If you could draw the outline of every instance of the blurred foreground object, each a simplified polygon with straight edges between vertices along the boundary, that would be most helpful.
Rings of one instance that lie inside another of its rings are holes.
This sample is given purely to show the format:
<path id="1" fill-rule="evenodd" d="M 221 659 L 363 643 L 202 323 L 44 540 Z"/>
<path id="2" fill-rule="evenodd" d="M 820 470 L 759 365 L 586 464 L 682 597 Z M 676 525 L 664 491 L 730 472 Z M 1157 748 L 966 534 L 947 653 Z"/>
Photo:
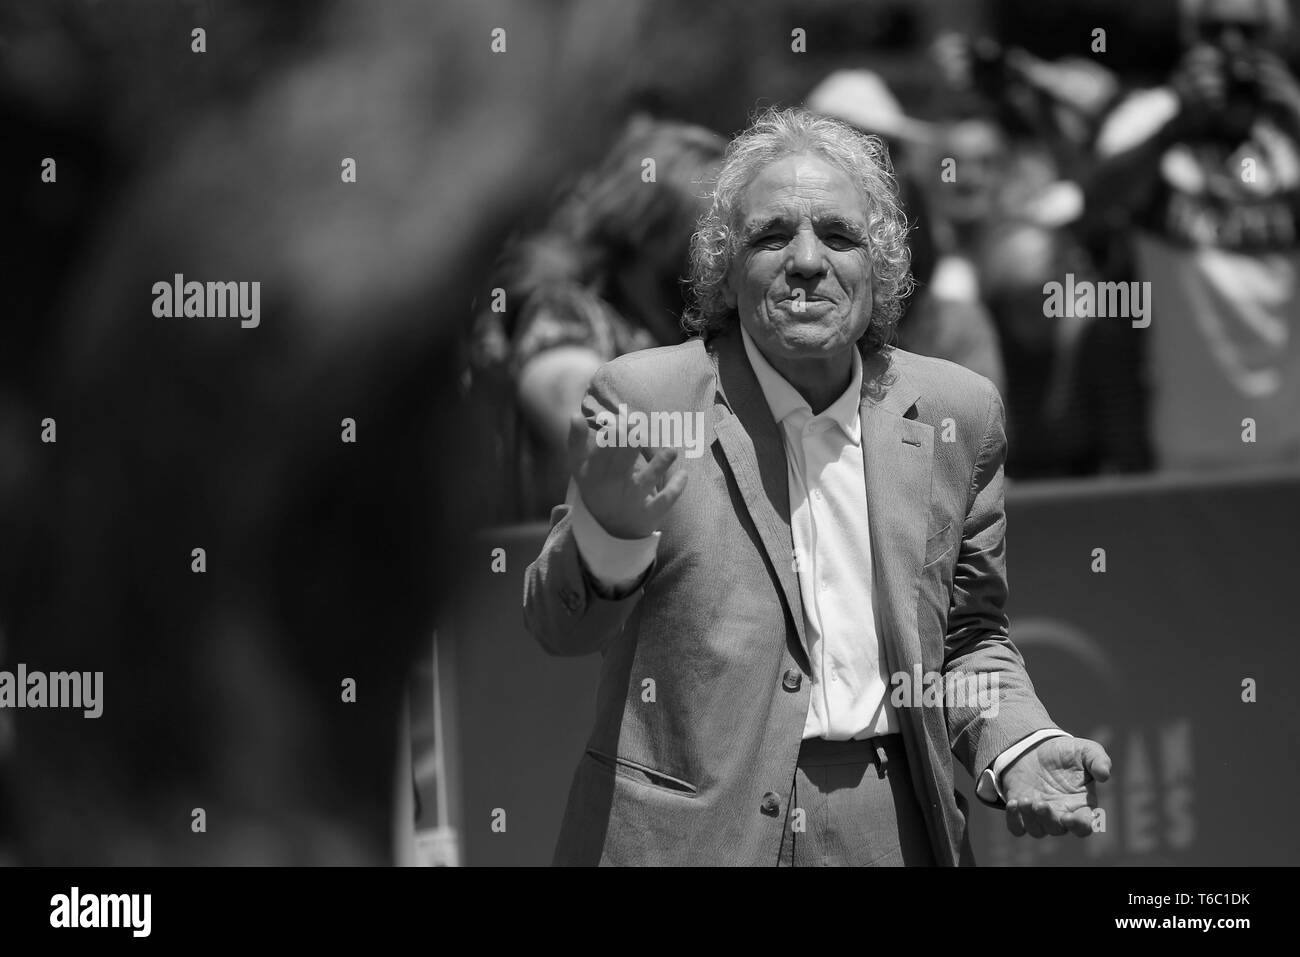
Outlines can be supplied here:
<path id="1" fill-rule="evenodd" d="M 24 242 L 42 249 L 30 266 L 54 279 L 16 290 L 9 309 L 30 321 L 5 330 L 22 348 L 0 352 L 22 370 L 21 391 L 3 398 L 23 424 L 15 447 L 24 471 L 0 485 L 6 662 L 50 670 L 103 671 L 103 716 L 42 709 L 16 712 L 10 794 L 21 862 L 35 864 L 372 864 L 391 860 L 392 787 L 402 696 L 413 652 L 433 634 L 437 604 L 470 559 L 459 532 L 478 515 L 495 482 L 473 412 L 459 400 L 459 345 L 503 219 L 572 164 L 581 143 L 605 130 L 598 109 L 575 115 L 568 105 L 592 86 L 617 92 L 616 61 L 630 37 L 595 4 L 337 2 L 326 8 L 231 3 L 206 12 L 150 0 L 103 17 L 93 2 L 46 4 L 4 21 L 5 104 L 26 136 L 14 145 L 26 223 L 9 249 L 25 264 Z M 223 320 L 154 317 L 151 287 L 179 273 L 194 280 L 260 282 L 262 315 L 256 329 Z M 97 200 L 84 186 L 100 162 L 115 171 L 113 202 L 86 207 L 75 258 L 42 246 L 64 204 Z M 41 158 L 62 145 L 58 185 L 40 183 Z M 78 117 L 84 142 L 49 138 L 67 115 Z M 190 53 L 190 28 L 202 19 L 210 53 Z M 509 30 L 509 55 L 491 51 L 492 29 Z M 57 443 L 41 443 L 42 417 L 57 420 Z M 205 549 L 206 571 L 194 570 L 192 549 Z M 340 175 L 355 160 L 355 183 Z"/>

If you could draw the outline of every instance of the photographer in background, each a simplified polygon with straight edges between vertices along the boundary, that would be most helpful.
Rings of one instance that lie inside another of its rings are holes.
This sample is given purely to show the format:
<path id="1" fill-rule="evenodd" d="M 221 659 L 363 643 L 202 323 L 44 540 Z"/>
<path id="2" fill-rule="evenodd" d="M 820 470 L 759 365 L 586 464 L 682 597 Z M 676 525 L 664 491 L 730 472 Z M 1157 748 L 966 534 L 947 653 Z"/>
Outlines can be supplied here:
<path id="1" fill-rule="evenodd" d="M 1065 320 L 1043 319 L 1043 283 L 1062 280 L 1067 272 L 1113 281 L 1127 265 L 1112 228 L 1087 217 L 1082 188 L 1093 168 L 1092 146 L 1098 127 L 1120 96 L 1120 78 L 1094 59 L 1078 56 L 1049 60 L 987 37 L 948 33 L 936 37 L 930 52 L 941 82 L 943 130 L 928 168 L 954 161 L 952 182 L 930 178 L 940 260 L 930 289 L 934 296 L 971 302 L 991 316 L 1004 375 L 999 387 L 1007 406 L 1009 443 L 1007 476 L 1018 479 L 1144 471 L 1150 467 L 1149 440 L 1145 433 L 1145 396 L 1140 374 L 1144 331 L 1119 323 L 1100 323 L 1081 313 Z M 905 341 L 902 326 L 899 345 L 919 352 Z"/>
<path id="2" fill-rule="evenodd" d="M 1087 149 L 1096 134 L 1098 125 L 1120 95 L 1120 78 L 1094 58 L 1078 56 L 1046 60 L 1019 46 L 1006 46 L 988 36 L 970 36 L 954 31 L 939 34 L 930 47 L 930 57 L 942 81 L 936 89 L 943 109 L 951 112 L 951 103 L 981 103 L 985 109 L 980 111 L 1012 140 L 1017 168 L 1011 182 L 1026 175 L 1020 198 L 1028 204 L 1041 203 L 1042 176 L 1046 173 L 1069 180 L 1078 178 L 1091 162 Z"/>
<path id="3" fill-rule="evenodd" d="M 1300 328 L 1300 253 L 1296 216 L 1300 206 L 1300 85 L 1276 49 L 1292 24 L 1283 0 L 1185 0 L 1182 4 L 1184 55 L 1167 86 L 1132 94 L 1104 121 L 1096 141 L 1100 164 L 1088 191 L 1089 213 L 1132 228 L 1137 280 L 1150 281 L 1152 304 L 1148 375 L 1152 391 L 1151 432 L 1160 468 L 1200 468 L 1300 461 Z"/>

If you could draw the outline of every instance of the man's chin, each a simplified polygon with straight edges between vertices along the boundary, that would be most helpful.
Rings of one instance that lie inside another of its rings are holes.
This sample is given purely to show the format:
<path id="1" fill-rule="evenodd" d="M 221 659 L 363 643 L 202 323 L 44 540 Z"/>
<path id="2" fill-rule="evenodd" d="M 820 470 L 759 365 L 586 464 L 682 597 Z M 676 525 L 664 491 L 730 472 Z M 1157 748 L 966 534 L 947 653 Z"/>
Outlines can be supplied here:
<path id="1" fill-rule="evenodd" d="M 852 342 L 846 342 L 839 337 L 799 337 L 795 338 L 784 338 L 777 344 L 783 357 L 792 360 L 823 360 L 831 358 L 845 351 L 852 346 Z"/>

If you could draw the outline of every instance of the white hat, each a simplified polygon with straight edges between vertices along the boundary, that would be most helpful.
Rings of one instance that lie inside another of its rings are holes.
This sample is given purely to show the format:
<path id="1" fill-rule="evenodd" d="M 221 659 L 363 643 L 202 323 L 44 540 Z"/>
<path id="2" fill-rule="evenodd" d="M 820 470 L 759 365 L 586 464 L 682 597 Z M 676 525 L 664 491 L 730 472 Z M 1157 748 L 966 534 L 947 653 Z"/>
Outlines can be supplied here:
<path id="1" fill-rule="evenodd" d="M 840 70 L 829 75 L 807 97 L 806 105 L 808 109 L 846 122 L 864 131 L 911 142 L 924 143 L 932 141 L 937 134 L 933 124 L 908 117 L 895 97 L 877 74 L 864 70 Z"/>

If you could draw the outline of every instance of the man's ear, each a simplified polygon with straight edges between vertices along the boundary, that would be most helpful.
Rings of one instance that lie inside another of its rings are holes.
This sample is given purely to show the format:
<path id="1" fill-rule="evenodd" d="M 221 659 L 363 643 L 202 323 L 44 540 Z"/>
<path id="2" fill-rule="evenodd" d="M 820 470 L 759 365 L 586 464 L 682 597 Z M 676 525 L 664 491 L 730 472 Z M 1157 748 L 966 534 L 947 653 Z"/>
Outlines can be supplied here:
<path id="1" fill-rule="evenodd" d="M 733 278 L 734 272 L 729 270 L 727 275 L 724 280 L 722 292 L 725 304 L 731 309 L 735 309 L 737 305 L 737 295 L 733 285 Z"/>

